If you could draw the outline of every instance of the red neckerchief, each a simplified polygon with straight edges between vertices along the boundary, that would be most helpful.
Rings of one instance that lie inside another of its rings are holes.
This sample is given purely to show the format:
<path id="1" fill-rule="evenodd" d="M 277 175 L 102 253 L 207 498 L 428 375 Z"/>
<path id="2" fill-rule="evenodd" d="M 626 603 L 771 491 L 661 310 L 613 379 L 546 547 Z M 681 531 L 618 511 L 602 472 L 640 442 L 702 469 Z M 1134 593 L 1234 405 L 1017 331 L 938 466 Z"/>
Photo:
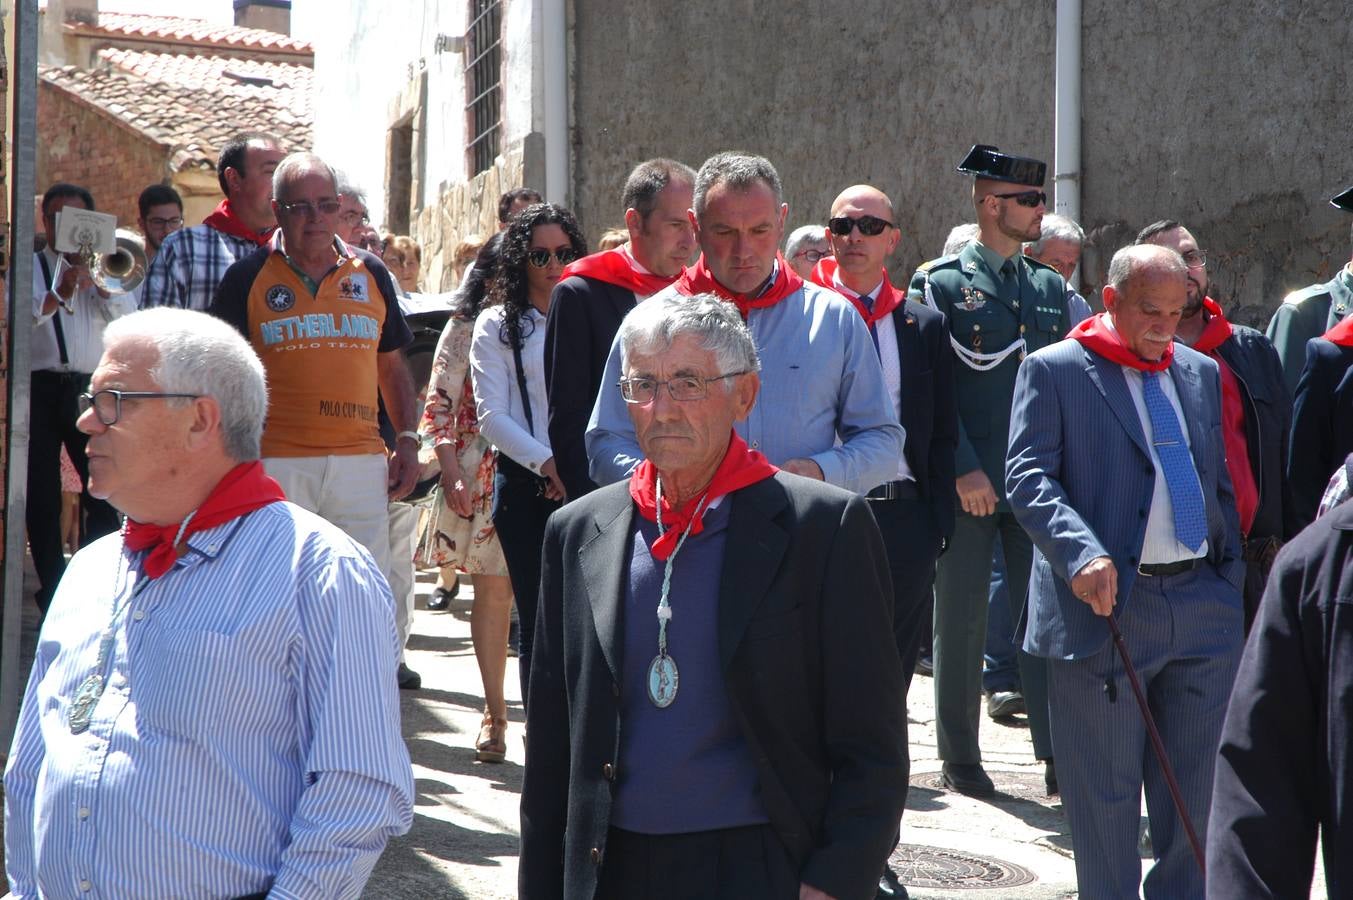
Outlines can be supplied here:
<path id="1" fill-rule="evenodd" d="M 1144 360 L 1124 344 L 1120 335 L 1108 325 L 1105 319 L 1106 313 L 1100 313 L 1083 321 L 1073 328 L 1068 336 L 1080 342 L 1089 350 L 1112 362 L 1132 367 L 1142 371 L 1162 372 L 1171 365 L 1173 354 L 1173 343 L 1167 345 L 1160 361 L 1156 362 Z"/>
<path id="2" fill-rule="evenodd" d="M 186 540 L 187 536 L 225 523 L 263 506 L 286 499 L 279 483 L 267 475 L 260 461 L 239 464 L 227 473 L 198 508 L 179 539 Z M 134 552 L 153 547 L 144 562 L 144 572 L 152 579 L 160 577 L 172 567 L 179 554 L 174 542 L 181 525 L 159 525 L 138 523 L 128 518 L 124 534 L 125 545 Z"/>
<path id="3" fill-rule="evenodd" d="M 675 283 L 676 291 L 688 296 L 703 293 L 712 293 L 734 303 L 745 320 L 751 309 L 764 308 L 773 305 L 801 288 L 803 283 L 802 278 L 790 268 L 782 255 L 777 253 L 777 275 L 774 283 L 759 296 L 749 297 L 733 293 L 715 280 L 706 265 L 703 253 L 694 266 L 685 268 Z"/>
<path id="4" fill-rule="evenodd" d="M 222 200 L 214 210 L 204 219 L 203 224 L 229 235 L 251 241 L 260 246 L 265 245 L 275 228 L 269 228 L 262 232 L 255 231 L 247 226 L 235 213 L 228 198 Z"/>
<path id="5" fill-rule="evenodd" d="M 892 285 L 887 274 L 886 268 L 882 270 L 882 282 L 880 292 L 874 303 L 872 313 L 865 304 L 862 296 L 857 296 L 848 287 L 844 291 L 835 283 L 834 277 L 838 269 L 838 264 L 833 258 L 822 257 L 810 273 L 809 280 L 819 285 L 840 293 L 853 304 L 864 320 L 867 326 L 872 326 L 899 307 L 905 299 L 905 294 Z"/>
<path id="6" fill-rule="evenodd" d="M 633 292 L 642 296 L 652 295 L 669 286 L 676 280 L 676 276 L 668 277 L 641 271 L 630 252 L 622 247 L 592 254 L 577 260 L 565 267 L 560 280 L 575 275 L 595 279 Z"/>
<path id="7" fill-rule="evenodd" d="M 757 451 L 751 450 L 737 434 L 733 432 L 725 454 L 710 483 L 699 497 L 690 498 L 680 510 L 671 508 L 664 496 L 662 510 L 664 531 L 652 544 L 650 551 L 655 558 L 664 561 L 670 557 L 697 508 L 704 510 L 703 501 L 728 494 L 773 476 L 779 470 Z M 630 493 L 642 516 L 652 522 L 657 522 L 656 467 L 646 458 L 635 470 L 630 480 Z M 698 535 L 703 529 L 703 515 L 691 525 L 691 535 Z"/>
<path id="8" fill-rule="evenodd" d="M 1205 297 L 1203 301 L 1203 310 L 1210 316 L 1207 320 L 1203 332 L 1193 345 L 1193 349 L 1203 353 L 1210 353 L 1232 336 L 1232 327 L 1224 315 L 1218 303 L 1210 297 Z"/>
<path id="9" fill-rule="evenodd" d="M 1347 347 L 1353 347 L 1353 316 L 1347 316 L 1327 332 L 1322 335 L 1323 339 L 1340 346 Z"/>

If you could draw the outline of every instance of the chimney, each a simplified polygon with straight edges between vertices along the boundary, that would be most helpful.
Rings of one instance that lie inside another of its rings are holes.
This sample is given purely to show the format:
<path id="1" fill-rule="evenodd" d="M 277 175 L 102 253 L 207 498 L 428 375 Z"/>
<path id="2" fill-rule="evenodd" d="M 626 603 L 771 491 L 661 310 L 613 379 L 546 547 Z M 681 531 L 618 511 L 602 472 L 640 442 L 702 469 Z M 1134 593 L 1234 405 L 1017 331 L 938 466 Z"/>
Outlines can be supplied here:
<path id="1" fill-rule="evenodd" d="M 234 0 L 234 21 L 236 26 L 263 30 L 290 36 L 291 0 Z"/>

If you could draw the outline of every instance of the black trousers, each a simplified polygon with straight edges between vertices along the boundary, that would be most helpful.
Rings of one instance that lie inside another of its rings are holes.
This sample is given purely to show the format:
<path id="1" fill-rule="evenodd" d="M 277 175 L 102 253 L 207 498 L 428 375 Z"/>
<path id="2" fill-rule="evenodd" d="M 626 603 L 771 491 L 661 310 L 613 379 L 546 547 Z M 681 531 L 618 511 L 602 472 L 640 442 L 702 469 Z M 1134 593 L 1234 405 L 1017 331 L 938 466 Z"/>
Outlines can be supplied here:
<path id="1" fill-rule="evenodd" d="M 88 390 L 90 374 L 33 371 L 31 378 L 30 416 L 30 437 L 28 463 L 26 521 L 29 544 L 40 585 L 36 598 L 39 608 L 45 613 L 65 568 L 60 529 L 61 498 L 60 475 L 60 449 L 64 445 L 81 479 L 82 544 L 117 530 L 119 523 L 118 514 L 109 504 L 90 495 L 87 490 L 88 464 L 85 449 L 88 438 L 75 427 L 78 416 L 78 395 Z"/>
<path id="2" fill-rule="evenodd" d="M 597 900 L 766 900 L 794 900 L 800 891 L 797 867 L 769 824 L 672 835 L 646 835 L 610 828 L 596 895 Z"/>
<path id="3" fill-rule="evenodd" d="M 492 517 L 508 569 L 520 621 L 519 656 L 518 660 L 522 702 L 525 709 L 528 698 L 531 658 L 540 586 L 542 549 L 546 520 L 562 503 L 544 497 L 541 491 L 542 479 L 531 471 L 500 454 L 495 475 Z"/>

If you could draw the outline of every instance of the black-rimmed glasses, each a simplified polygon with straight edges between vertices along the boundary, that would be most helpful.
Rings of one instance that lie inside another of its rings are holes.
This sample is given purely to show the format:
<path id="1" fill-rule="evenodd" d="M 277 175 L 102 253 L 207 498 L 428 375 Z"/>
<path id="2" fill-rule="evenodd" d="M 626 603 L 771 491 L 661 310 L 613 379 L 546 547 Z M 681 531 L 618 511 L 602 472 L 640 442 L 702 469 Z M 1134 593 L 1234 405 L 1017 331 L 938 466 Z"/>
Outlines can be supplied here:
<path id="1" fill-rule="evenodd" d="M 629 404 L 646 404 L 655 399 L 659 387 L 665 386 L 672 399 L 678 401 L 691 401 L 703 399 L 707 396 L 708 384 L 714 382 L 748 373 L 751 370 L 742 370 L 707 378 L 696 375 L 685 375 L 662 381 L 650 378 L 626 378 L 619 381 L 622 397 Z"/>
<path id="2" fill-rule="evenodd" d="M 159 399 L 174 398 L 197 399 L 202 395 L 181 393 L 125 391 L 105 389 L 92 393 L 81 393 L 78 398 L 79 413 L 82 415 L 92 407 L 98 419 L 104 426 L 112 426 L 119 421 L 121 414 L 121 405 L 123 400 Z"/>
<path id="3" fill-rule="evenodd" d="M 544 268 L 548 266 L 552 255 L 562 265 L 566 266 L 579 258 L 579 254 L 569 246 L 552 251 L 548 249 L 539 248 L 530 250 L 527 254 L 527 261 L 536 268 Z"/>
<path id="4" fill-rule="evenodd" d="M 867 236 L 877 236 L 890 227 L 895 227 L 893 223 L 877 217 L 867 215 L 858 217 L 835 217 L 828 220 L 828 228 L 835 235 L 843 237 L 849 235 L 853 227 L 858 229 L 861 234 Z"/>
<path id="5" fill-rule="evenodd" d="M 989 195 L 1002 199 L 1012 199 L 1020 205 L 1029 208 L 1036 208 L 1041 205 L 1046 205 L 1047 197 L 1045 192 L 1033 190 L 1019 192 L 1001 193 L 994 193 Z"/>

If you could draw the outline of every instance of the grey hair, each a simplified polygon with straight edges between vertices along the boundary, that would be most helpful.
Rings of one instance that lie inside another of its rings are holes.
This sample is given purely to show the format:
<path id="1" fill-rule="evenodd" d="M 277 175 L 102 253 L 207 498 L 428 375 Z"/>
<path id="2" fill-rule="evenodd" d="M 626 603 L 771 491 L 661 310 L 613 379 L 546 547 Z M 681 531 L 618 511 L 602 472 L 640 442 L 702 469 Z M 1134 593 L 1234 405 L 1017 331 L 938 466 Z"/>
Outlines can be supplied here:
<path id="1" fill-rule="evenodd" d="M 701 348 L 714 353 L 721 372 L 760 371 L 760 361 L 752 335 L 734 305 L 709 292 L 688 297 L 683 295 L 655 296 L 637 305 L 623 320 L 619 330 L 623 370 L 631 353 L 653 354 L 668 349 L 679 335 L 691 335 L 699 339 Z"/>
<path id="2" fill-rule="evenodd" d="M 1025 245 L 1024 252 L 1029 255 L 1038 256 L 1043 252 L 1046 242 L 1056 240 L 1068 242 L 1083 248 L 1085 237 L 1084 230 L 1078 223 L 1064 216 L 1049 213 L 1045 214 L 1041 222 L 1041 233 L 1038 239 Z"/>
<path id="3" fill-rule="evenodd" d="M 953 227 L 946 238 L 942 251 L 943 257 L 957 254 L 976 239 L 979 233 L 979 226 L 975 223 L 965 223 Z"/>
<path id="4" fill-rule="evenodd" d="M 283 200 L 284 188 L 295 178 L 301 174 L 312 171 L 316 171 L 327 176 L 334 186 L 335 194 L 340 193 L 338 189 L 338 178 L 334 169 L 318 155 L 308 152 L 295 152 L 285 157 L 278 165 L 273 174 L 272 185 L 272 195 L 275 200 Z"/>
<path id="5" fill-rule="evenodd" d="M 366 195 L 365 191 L 347 174 L 345 170 L 335 168 L 331 170 L 334 172 L 335 192 L 339 195 L 356 201 L 363 207 L 367 207 Z"/>
<path id="6" fill-rule="evenodd" d="M 1132 244 L 1119 249 L 1112 258 L 1107 275 L 1107 283 L 1117 291 L 1124 290 L 1128 282 L 1149 270 L 1154 274 L 1172 274 L 1187 278 L 1188 268 L 1181 255 L 1173 249 L 1151 244 Z"/>
<path id="7" fill-rule="evenodd" d="M 823 225 L 803 225 L 791 232 L 785 244 L 785 256 L 790 259 L 807 244 L 827 244 L 826 230 Z"/>
<path id="8" fill-rule="evenodd" d="M 698 220 L 703 214 L 706 195 L 715 185 L 726 184 L 735 191 L 746 191 L 759 181 L 772 188 L 777 208 L 782 204 L 782 186 L 779 176 L 772 164 L 763 157 L 738 152 L 726 151 L 709 158 L 703 163 L 696 176 L 693 194 L 693 210 Z"/>
<path id="9" fill-rule="evenodd" d="M 186 393 L 215 398 L 220 409 L 224 451 L 237 462 L 255 461 L 261 457 L 261 441 L 268 401 L 265 368 L 248 342 L 227 322 L 202 312 L 170 307 L 156 307 L 132 313 L 111 322 L 104 331 L 104 346 L 109 347 L 119 341 L 144 338 L 156 347 L 160 359 L 148 373 L 163 392 Z"/>

